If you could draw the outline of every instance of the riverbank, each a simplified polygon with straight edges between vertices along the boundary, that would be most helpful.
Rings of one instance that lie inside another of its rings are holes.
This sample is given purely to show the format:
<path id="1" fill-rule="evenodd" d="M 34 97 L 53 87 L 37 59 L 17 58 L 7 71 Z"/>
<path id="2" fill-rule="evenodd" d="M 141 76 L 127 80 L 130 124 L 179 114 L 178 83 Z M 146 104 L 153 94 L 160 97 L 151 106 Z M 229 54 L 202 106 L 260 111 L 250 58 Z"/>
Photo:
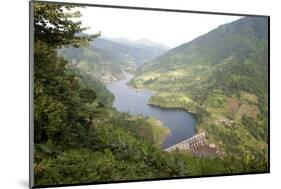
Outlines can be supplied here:
<path id="1" fill-rule="evenodd" d="M 136 86 L 131 82 L 130 81 L 135 77 L 133 76 L 132 76 L 127 84 L 128 86 L 137 91 L 143 91 L 150 92 L 152 95 L 149 100 L 147 104 L 151 106 L 164 109 L 177 110 L 182 110 L 187 112 L 191 114 L 197 118 L 198 117 L 198 113 L 192 108 L 191 104 L 188 104 L 188 102 L 192 102 L 189 98 L 183 97 L 185 102 L 184 105 L 188 105 L 187 106 L 183 106 L 183 104 L 179 104 L 175 104 L 175 101 L 171 103 L 167 103 L 167 101 L 163 100 L 165 98 L 170 98 L 169 96 L 163 97 L 163 93 L 158 93 L 158 92 L 151 89 L 143 88 L 139 88 Z M 161 103 L 161 100 L 157 102 L 157 99 L 162 99 L 162 101 Z M 189 106 L 190 106 L 190 108 L 186 108 Z"/>
<path id="2" fill-rule="evenodd" d="M 197 113 L 193 111 L 191 111 L 183 107 L 166 106 L 165 106 L 158 104 L 149 102 L 148 105 L 154 107 L 161 109 L 172 110 L 180 110 L 185 111 L 190 114 L 191 114 L 196 118 L 198 118 Z"/>

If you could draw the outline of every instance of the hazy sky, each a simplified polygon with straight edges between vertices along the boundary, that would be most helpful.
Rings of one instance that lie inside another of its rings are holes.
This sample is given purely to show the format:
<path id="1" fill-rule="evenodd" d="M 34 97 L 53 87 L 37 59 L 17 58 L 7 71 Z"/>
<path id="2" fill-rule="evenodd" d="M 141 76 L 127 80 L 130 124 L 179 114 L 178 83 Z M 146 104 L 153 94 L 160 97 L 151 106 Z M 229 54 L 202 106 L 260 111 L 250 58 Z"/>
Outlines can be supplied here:
<path id="1" fill-rule="evenodd" d="M 102 37 L 111 37 L 115 38 L 124 37 L 132 40 L 136 40 L 145 38 L 155 42 L 161 43 L 170 47 L 174 47 L 181 44 L 189 41 L 221 25 L 241 18 L 236 16 L 213 15 L 207 14 L 181 13 L 138 10 L 137 10 L 90 7 L 81 9 L 83 26 L 88 26 L 92 27 L 85 33 L 94 33 L 101 31 Z"/>

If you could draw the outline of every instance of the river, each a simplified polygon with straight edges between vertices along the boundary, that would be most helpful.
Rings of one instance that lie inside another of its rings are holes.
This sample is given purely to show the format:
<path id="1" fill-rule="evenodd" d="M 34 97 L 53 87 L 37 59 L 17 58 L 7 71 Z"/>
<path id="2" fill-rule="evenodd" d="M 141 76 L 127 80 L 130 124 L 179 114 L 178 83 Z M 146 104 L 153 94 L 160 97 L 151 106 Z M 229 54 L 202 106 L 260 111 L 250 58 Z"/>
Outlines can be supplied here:
<path id="1" fill-rule="evenodd" d="M 128 86 L 127 84 L 133 76 L 125 72 L 126 78 L 127 79 L 115 81 L 106 85 L 110 92 L 114 94 L 115 98 L 113 105 L 118 111 L 123 112 L 128 112 L 133 115 L 140 115 L 153 117 L 162 122 L 164 126 L 169 128 L 171 132 L 167 139 L 163 142 L 162 147 L 164 148 L 168 147 L 188 138 L 192 137 L 195 133 L 195 128 L 197 123 L 195 117 L 190 113 L 184 110 L 180 109 L 170 109 L 157 107 L 148 105 L 149 99 L 154 94 L 152 92 L 145 90 L 140 91 Z"/>

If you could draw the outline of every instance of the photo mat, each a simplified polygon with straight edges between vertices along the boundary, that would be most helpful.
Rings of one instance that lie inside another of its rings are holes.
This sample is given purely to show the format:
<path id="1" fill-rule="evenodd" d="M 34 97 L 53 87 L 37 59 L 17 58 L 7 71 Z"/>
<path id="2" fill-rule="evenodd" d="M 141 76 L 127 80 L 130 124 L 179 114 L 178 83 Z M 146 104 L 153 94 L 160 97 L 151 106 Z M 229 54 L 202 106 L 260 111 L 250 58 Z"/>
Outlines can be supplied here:
<path id="1" fill-rule="evenodd" d="M 47 187 L 94 184 L 187 178 L 269 173 L 269 41 L 269 16 L 165 9 L 156 8 L 36 1 L 30 1 L 30 187 Z"/>

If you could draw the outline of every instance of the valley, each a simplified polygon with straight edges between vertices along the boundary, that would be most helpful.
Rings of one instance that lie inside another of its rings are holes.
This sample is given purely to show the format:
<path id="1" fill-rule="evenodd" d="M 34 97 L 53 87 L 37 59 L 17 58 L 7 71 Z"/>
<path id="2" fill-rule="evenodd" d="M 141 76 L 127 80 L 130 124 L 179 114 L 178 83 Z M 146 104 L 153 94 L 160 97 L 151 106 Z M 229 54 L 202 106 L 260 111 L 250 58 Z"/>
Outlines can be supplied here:
<path id="1" fill-rule="evenodd" d="M 150 60 L 167 51 L 168 47 L 156 45 L 149 44 L 149 45 L 126 40 L 121 41 L 116 39 L 99 38 L 91 42 L 88 47 L 79 48 L 71 47 L 65 48 L 58 50 L 59 54 L 65 57 L 71 64 L 67 65 L 73 69 L 77 69 L 81 72 L 92 76 L 106 83 L 107 83 L 121 79 L 124 79 L 123 71 L 134 73 L 137 67 Z"/>

